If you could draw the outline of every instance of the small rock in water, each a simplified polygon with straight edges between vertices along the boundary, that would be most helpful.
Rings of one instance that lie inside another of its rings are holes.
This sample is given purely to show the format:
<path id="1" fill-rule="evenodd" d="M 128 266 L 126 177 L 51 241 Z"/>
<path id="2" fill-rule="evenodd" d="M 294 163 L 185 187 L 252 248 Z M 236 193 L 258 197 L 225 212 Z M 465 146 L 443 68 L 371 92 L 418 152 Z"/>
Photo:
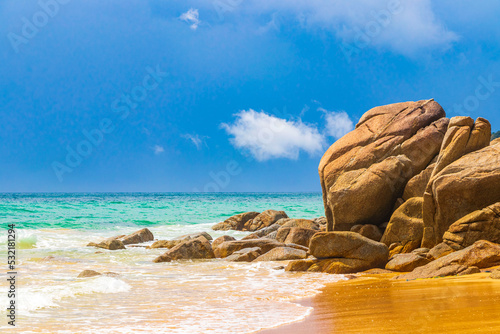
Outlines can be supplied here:
<path id="1" fill-rule="evenodd" d="M 102 275 L 102 274 L 96 271 L 92 270 L 84 270 L 76 277 L 81 278 L 93 277 Z"/>

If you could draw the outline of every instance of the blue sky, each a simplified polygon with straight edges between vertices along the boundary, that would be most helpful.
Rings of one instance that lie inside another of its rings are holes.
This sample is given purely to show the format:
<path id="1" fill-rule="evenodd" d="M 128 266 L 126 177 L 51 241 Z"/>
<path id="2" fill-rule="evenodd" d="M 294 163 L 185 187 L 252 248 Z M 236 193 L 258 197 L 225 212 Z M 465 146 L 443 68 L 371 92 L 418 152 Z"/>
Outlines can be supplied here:
<path id="1" fill-rule="evenodd" d="M 433 98 L 441 104 L 449 116 L 466 115 L 489 118 L 494 130 L 500 130 L 500 25 L 498 18 L 500 3 L 496 1 L 437 1 L 217 0 L 213 1 L 121 0 L 49 0 L 33 1 L 5 0 L 0 3 L 0 192 L 62 191 L 320 191 L 317 167 L 322 153 L 340 136 L 351 129 L 364 112 L 375 106 L 396 102 Z"/>

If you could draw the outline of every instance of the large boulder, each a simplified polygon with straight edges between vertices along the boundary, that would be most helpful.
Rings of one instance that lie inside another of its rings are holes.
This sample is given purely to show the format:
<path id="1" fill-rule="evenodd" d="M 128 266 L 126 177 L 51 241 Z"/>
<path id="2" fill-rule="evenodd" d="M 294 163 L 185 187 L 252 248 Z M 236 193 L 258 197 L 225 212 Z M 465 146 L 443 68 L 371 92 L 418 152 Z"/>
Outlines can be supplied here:
<path id="1" fill-rule="evenodd" d="M 431 248 L 425 257 L 431 261 L 433 261 L 454 252 L 455 250 L 450 247 L 447 243 L 443 242 Z"/>
<path id="2" fill-rule="evenodd" d="M 358 233 L 372 240 L 377 241 L 377 242 L 381 240 L 382 236 L 382 234 L 377 226 L 371 224 L 367 224 L 365 225 L 356 225 L 352 227 L 350 231 Z"/>
<path id="3" fill-rule="evenodd" d="M 122 241 L 117 239 L 115 238 L 117 237 L 113 237 L 105 240 L 99 243 L 90 242 L 87 246 L 101 248 L 111 250 L 118 250 L 125 249 L 125 247 Z"/>
<path id="4" fill-rule="evenodd" d="M 243 230 L 250 231 L 255 231 L 272 225 L 282 218 L 288 218 L 287 214 L 283 211 L 267 210 L 254 217 L 253 219 L 246 222 L 243 227 Z"/>
<path id="5" fill-rule="evenodd" d="M 356 224 L 371 224 L 380 225 L 388 220 L 397 198 L 401 196 L 408 180 L 425 169 L 439 151 L 448 123 L 441 105 L 432 100 L 398 103 L 374 108 L 365 113 L 354 130 L 335 142 L 323 156 L 319 165 L 319 170 L 326 216 L 328 221 L 328 230 L 348 230 Z"/>
<path id="6" fill-rule="evenodd" d="M 405 202 L 406 201 L 413 197 L 423 197 L 428 183 L 430 179 L 434 169 L 437 163 L 431 163 L 428 167 L 418 174 L 409 180 L 404 190 L 402 198 Z"/>
<path id="7" fill-rule="evenodd" d="M 131 234 L 123 237 L 119 238 L 122 242 L 125 245 L 142 243 L 154 240 L 154 236 L 152 232 L 148 229 L 144 228 Z"/>
<path id="8" fill-rule="evenodd" d="M 319 232 L 318 230 L 306 228 L 294 227 L 282 227 L 277 231 L 276 240 L 285 243 L 292 243 L 304 246 L 309 247 L 310 240 L 315 234 Z"/>
<path id="9" fill-rule="evenodd" d="M 500 153 L 500 144 L 496 144 L 467 154 L 447 166 L 434 176 L 431 179 L 424 195 L 423 211 L 424 231 L 422 247 L 431 248 L 442 241 L 444 233 L 449 229 L 450 225 L 470 213 L 496 203 L 500 201 L 500 161 L 498 157 Z"/>
<path id="10" fill-rule="evenodd" d="M 478 269 L 491 267 L 500 264 L 500 245 L 481 240 L 462 250 L 454 252 L 431 262 L 424 266 L 417 268 L 410 273 L 395 277 L 398 279 L 406 279 L 429 278 L 456 275 L 462 275 L 479 272 Z"/>
<path id="11" fill-rule="evenodd" d="M 210 259 L 215 257 L 210 243 L 205 237 L 201 236 L 200 237 L 193 239 L 188 240 L 183 242 L 172 248 L 165 253 L 156 258 L 153 262 L 157 263 L 162 262 L 169 262 L 173 260 L 201 259 Z"/>
<path id="12" fill-rule="evenodd" d="M 280 226 L 285 227 L 296 227 L 301 228 L 318 230 L 319 232 L 320 227 L 319 223 L 316 222 L 312 220 L 306 219 L 288 219 L 285 223 Z"/>
<path id="13" fill-rule="evenodd" d="M 410 272 L 416 268 L 427 264 L 431 261 L 425 257 L 414 253 L 408 253 L 406 254 L 397 254 L 389 260 L 385 267 L 385 269 L 393 271 L 402 272 Z"/>
<path id="14" fill-rule="evenodd" d="M 420 247 L 422 239 L 424 226 L 422 216 L 422 210 L 423 198 L 420 197 L 411 198 L 396 209 L 391 217 L 388 225 L 381 240 L 381 242 L 391 247 L 391 256 L 400 253 L 408 253 Z"/>
<path id="15" fill-rule="evenodd" d="M 456 250 L 462 249 L 471 245 L 480 240 L 486 240 L 495 243 L 500 243 L 500 201 L 481 210 L 474 211 L 460 219 L 451 225 L 448 230 L 443 236 L 444 242 L 452 248 Z"/>
<path id="16" fill-rule="evenodd" d="M 218 223 L 213 226 L 212 227 L 213 230 L 242 230 L 244 225 L 249 221 L 253 219 L 258 215 L 259 215 L 259 212 L 246 212 L 244 213 L 238 214 L 231 217 L 222 222 Z"/>
<path id="17" fill-rule="evenodd" d="M 277 247 L 261 255 L 254 260 L 254 262 L 265 261 L 282 261 L 286 260 L 305 259 L 307 256 L 307 252 L 303 250 L 298 249 L 289 247 Z"/>
<path id="18" fill-rule="evenodd" d="M 354 232 L 319 232 L 313 236 L 310 242 L 310 253 L 318 259 L 309 259 L 292 261 L 286 268 L 287 271 L 300 271 L 323 272 L 338 274 L 342 274 L 358 272 L 374 268 L 384 268 L 388 260 L 388 250 L 387 246 L 381 243 L 374 241 Z"/>
<path id="19" fill-rule="evenodd" d="M 261 239 L 242 240 L 228 241 L 224 242 L 214 249 L 215 256 L 219 258 L 224 258 L 242 249 L 247 248 L 259 247 L 264 254 L 274 248 L 284 246 L 284 244 L 272 239 L 263 238 Z"/>
<path id="20" fill-rule="evenodd" d="M 228 241 L 232 241 L 236 240 L 234 237 L 226 235 L 223 235 L 223 236 L 216 238 L 212 243 L 212 247 L 214 250 L 219 247 L 222 243 Z"/>
<path id="21" fill-rule="evenodd" d="M 197 232 L 199 233 L 194 233 L 180 236 L 171 240 L 158 240 L 153 243 L 149 248 L 172 248 L 186 241 L 198 238 L 201 236 L 208 240 L 212 240 L 212 237 L 206 232 Z"/>

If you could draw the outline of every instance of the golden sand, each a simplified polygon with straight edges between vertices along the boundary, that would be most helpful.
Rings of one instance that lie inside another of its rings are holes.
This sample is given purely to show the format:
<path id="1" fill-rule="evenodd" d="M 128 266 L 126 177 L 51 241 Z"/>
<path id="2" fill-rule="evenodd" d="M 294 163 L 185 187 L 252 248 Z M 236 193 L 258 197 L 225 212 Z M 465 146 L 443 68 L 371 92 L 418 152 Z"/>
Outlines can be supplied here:
<path id="1" fill-rule="evenodd" d="M 315 307 L 313 313 L 304 321 L 274 329 L 260 332 L 264 334 L 293 333 L 382 333 L 386 334 L 395 333 L 500 333 L 500 280 L 490 279 L 488 272 L 467 276 L 408 281 L 393 280 L 387 275 L 364 277 L 342 282 L 331 284 L 324 288 L 322 293 L 308 300 L 304 300 L 302 304 Z"/>

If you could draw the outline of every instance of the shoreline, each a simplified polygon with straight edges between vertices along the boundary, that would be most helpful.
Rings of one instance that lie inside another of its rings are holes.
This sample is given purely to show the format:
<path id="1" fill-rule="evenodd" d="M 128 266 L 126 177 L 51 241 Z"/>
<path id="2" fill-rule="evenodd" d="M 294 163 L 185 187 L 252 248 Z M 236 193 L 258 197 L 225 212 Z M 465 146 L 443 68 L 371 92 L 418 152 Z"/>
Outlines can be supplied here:
<path id="1" fill-rule="evenodd" d="M 500 280 L 490 279 L 488 272 L 471 275 L 409 281 L 390 279 L 395 274 L 367 275 L 351 280 L 327 284 L 318 295 L 296 302 L 303 306 L 313 307 L 313 311 L 304 320 L 281 326 L 258 331 L 259 334 L 310 333 L 420 333 L 427 334 L 439 332 L 450 333 L 500 333 Z"/>

